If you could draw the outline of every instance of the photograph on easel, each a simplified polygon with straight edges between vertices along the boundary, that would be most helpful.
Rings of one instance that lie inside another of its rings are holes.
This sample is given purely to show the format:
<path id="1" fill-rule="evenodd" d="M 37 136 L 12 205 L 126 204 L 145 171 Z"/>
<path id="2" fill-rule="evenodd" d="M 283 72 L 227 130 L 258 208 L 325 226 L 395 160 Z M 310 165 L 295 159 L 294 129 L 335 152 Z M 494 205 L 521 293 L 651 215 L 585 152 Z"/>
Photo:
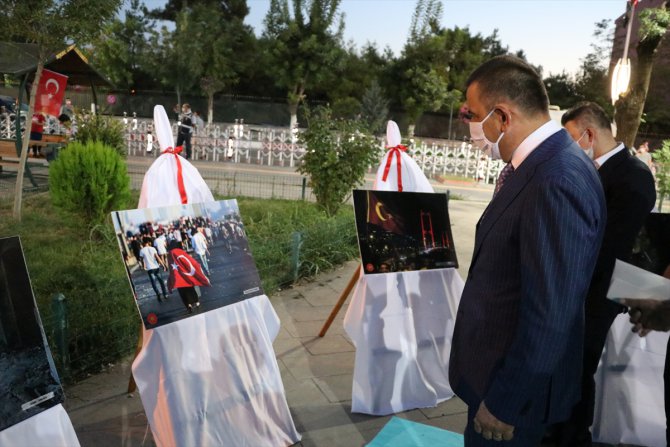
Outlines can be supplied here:
<path id="1" fill-rule="evenodd" d="M 249 246 L 236 199 L 214 202 L 112 212 L 112 217 L 121 253 L 140 314 L 146 328 L 150 329 L 263 294 L 261 283 Z"/>
<path id="2" fill-rule="evenodd" d="M 363 190 L 353 190 L 353 196 L 358 238 L 364 274 L 369 274 L 449 268 L 457 268 L 458 264 L 452 236 L 448 210 L 447 194 Z"/>
<path id="3" fill-rule="evenodd" d="M 63 392 L 51 354 L 33 293 L 19 237 L 0 238 L 0 431 L 18 423 L 63 402 Z"/>
<path id="4" fill-rule="evenodd" d="M 631 256 L 628 262 L 638 267 L 653 273 L 670 278 L 670 214 L 662 213 L 650 213 L 647 217 L 639 233 L 633 248 Z"/>

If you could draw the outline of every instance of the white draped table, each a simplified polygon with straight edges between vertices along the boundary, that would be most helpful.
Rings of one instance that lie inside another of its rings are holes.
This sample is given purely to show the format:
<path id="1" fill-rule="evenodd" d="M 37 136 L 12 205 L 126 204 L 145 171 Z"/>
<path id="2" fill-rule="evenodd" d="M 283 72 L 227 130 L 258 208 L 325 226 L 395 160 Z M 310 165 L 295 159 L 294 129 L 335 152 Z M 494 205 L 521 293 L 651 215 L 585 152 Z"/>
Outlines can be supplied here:
<path id="1" fill-rule="evenodd" d="M 60 447 L 79 447 L 80 445 L 75 432 L 68 415 L 62 405 L 59 404 L 31 417 L 0 432 L 0 446 Z"/>
<path id="2" fill-rule="evenodd" d="M 133 364 L 133 373 L 156 443 L 160 446 L 236 446 L 263 447 L 288 446 L 301 440 L 291 417 L 272 344 L 279 330 L 280 322 L 267 296 L 261 295 L 144 332 L 144 347 Z"/>
<path id="3" fill-rule="evenodd" d="M 595 441 L 614 444 L 624 443 L 652 447 L 662 447 L 666 445 L 665 431 L 666 427 L 663 374 L 668 337 L 667 333 L 652 332 L 643 339 L 631 332 L 631 326 L 627 315 L 619 315 L 615 321 L 609 333 L 604 352 L 596 377 L 596 404 L 593 431 Z"/>
<path id="4" fill-rule="evenodd" d="M 416 408 L 433 407 L 454 395 L 448 380 L 448 368 L 452 335 L 458 305 L 464 284 L 463 280 L 455 269 L 430 270 L 361 276 L 355 290 L 344 321 L 344 328 L 356 347 L 352 400 L 352 412 L 380 415 L 395 413 Z"/>

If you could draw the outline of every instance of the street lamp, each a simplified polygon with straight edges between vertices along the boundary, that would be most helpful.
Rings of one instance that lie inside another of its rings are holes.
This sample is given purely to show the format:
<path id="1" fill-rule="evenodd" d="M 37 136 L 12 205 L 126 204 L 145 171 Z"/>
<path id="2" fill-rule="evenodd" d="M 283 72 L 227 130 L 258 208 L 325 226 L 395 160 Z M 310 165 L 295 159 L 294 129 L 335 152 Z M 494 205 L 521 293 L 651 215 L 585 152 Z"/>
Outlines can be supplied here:
<path id="1" fill-rule="evenodd" d="M 612 78 L 611 90 L 612 104 L 614 105 L 621 95 L 628 91 L 631 75 L 631 69 L 630 60 L 628 57 L 628 49 L 629 45 L 635 8 L 639 0 L 630 0 L 631 4 L 630 15 L 628 20 L 626 37 L 624 47 L 623 57 L 619 59 L 613 71 Z"/>

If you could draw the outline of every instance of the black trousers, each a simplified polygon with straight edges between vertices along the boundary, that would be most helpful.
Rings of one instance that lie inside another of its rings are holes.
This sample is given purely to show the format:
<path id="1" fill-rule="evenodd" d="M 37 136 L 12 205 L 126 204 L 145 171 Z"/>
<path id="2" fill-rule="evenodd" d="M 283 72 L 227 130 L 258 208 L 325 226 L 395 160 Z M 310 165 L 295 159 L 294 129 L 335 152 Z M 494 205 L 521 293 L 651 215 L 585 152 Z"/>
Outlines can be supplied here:
<path id="1" fill-rule="evenodd" d="M 191 141 L 191 133 L 178 133 L 178 137 L 177 139 L 176 146 L 184 146 L 185 154 L 185 159 L 191 159 L 192 154 Z"/>
<path id="2" fill-rule="evenodd" d="M 587 312 L 585 316 L 585 332 L 583 362 L 581 399 L 574 407 L 570 419 L 563 423 L 555 425 L 551 430 L 558 447 L 573 447 L 590 446 L 592 442 L 590 428 L 593 423 L 595 402 L 595 381 L 594 377 L 602 354 L 609 330 L 614 320 L 620 312 L 621 307 L 613 303 L 608 303 L 598 312 Z"/>
<path id="3" fill-rule="evenodd" d="M 187 287 L 183 288 L 179 288 L 177 289 L 184 306 L 188 309 L 189 305 L 195 305 L 199 300 L 196 291 L 194 287 Z"/>

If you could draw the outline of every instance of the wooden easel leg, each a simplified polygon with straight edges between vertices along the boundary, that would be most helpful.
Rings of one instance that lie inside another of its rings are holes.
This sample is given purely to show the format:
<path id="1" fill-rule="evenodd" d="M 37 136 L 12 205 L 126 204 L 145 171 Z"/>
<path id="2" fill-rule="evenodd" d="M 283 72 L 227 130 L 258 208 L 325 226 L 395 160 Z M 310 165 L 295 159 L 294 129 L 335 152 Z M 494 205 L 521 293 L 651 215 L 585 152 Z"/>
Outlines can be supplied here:
<path id="1" fill-rule="evenodd" d="M 354 272 L 349 282 L 343 291 L 324 325 L 319 333 L 319 337 L 324 337 L 329 328 L 339 312 L 356 283 L 359 277 L 362 266 L 359 266 Z"/>
<path id="2" fill-rule="evenodd" d="M 135 353 L 133 357 L 133 361 L 131 361 L 131 365 L 139 354 L 143 346 L 143 327 L 141 322 L 140 327 L 138 341 L 136 347 Z M 128 386 L 127 393 L 130 394 L 136 391 L 137 387 L 131 369 Z"/>

